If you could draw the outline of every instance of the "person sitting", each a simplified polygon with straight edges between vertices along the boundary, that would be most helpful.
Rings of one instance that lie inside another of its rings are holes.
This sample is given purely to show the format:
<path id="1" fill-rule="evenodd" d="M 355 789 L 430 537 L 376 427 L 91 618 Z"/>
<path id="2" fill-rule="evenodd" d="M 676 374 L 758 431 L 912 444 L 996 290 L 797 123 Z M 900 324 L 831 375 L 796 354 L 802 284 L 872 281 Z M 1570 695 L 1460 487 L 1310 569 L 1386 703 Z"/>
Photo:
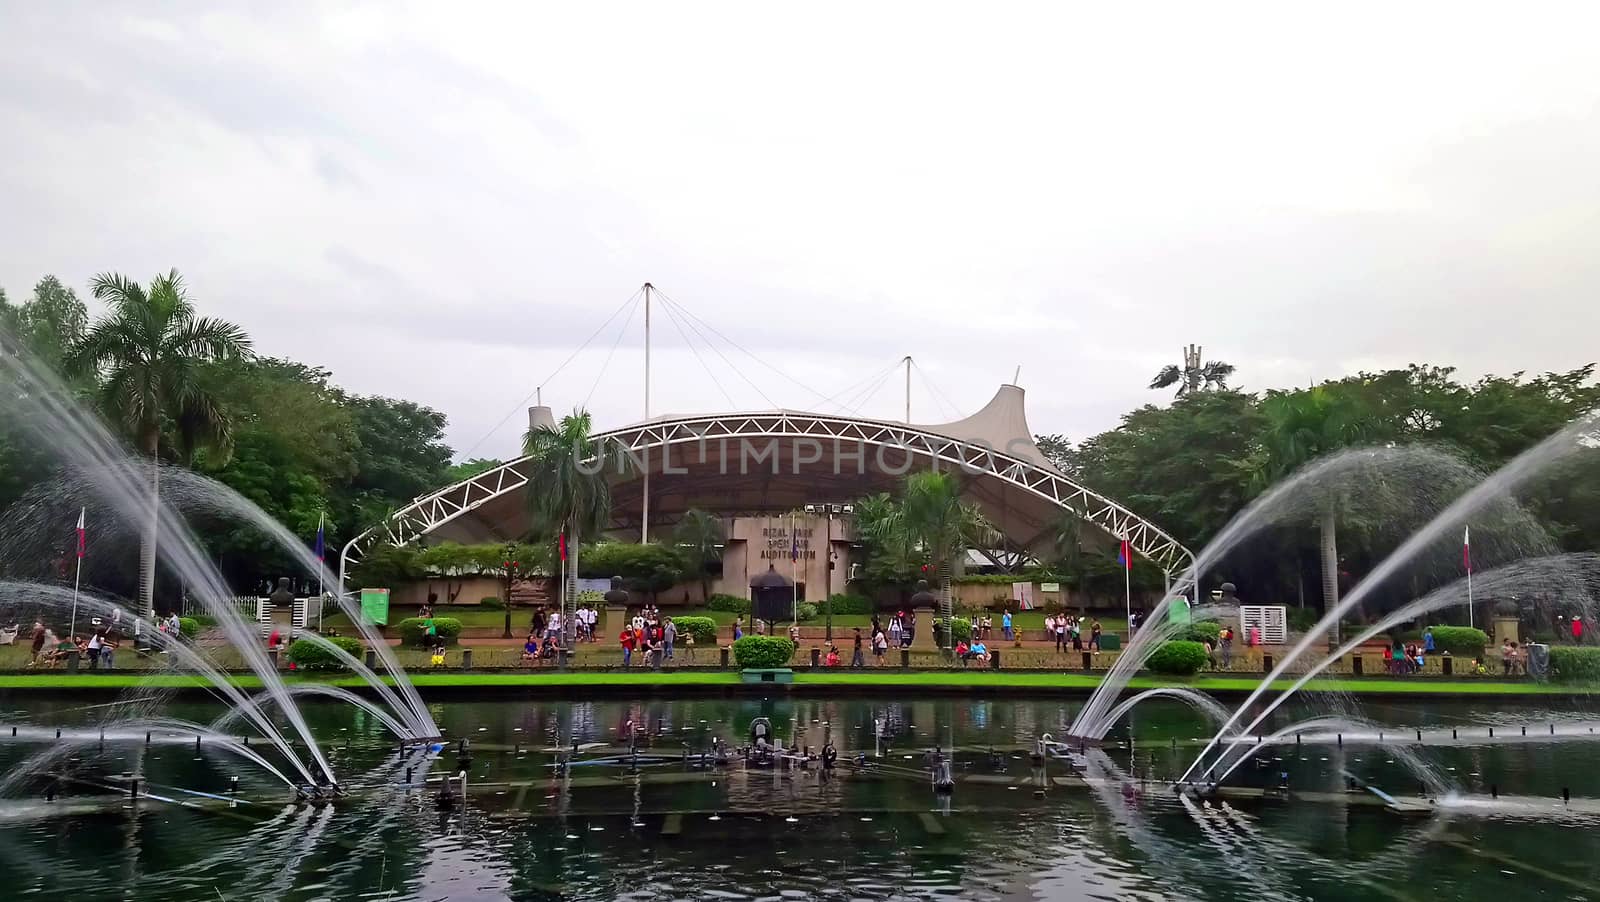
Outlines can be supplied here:
<path id="1" fill-rule="evenodd" d="M 969 661 L 971 652 L 968 643 L 964 640 L 958 640 L 955 649 L 955 653 L 958 659 L 962 661 L 964 667 Z"/>
<path id="2" fill-rule="evenodd" d="M 840 662 L 840 658 L 838 653 L 837 646 L 830 646 L 826 658 L 826 667 L 838 667 Z"/>
<path id="3" fill-rule="evenodd" d="M 973 643 L 970 649 L 970 653 L 972 658 L 980 662 L 985 662 L 989 661 L 990 657 L 987 646 L 980 640 Z"/>
<path id="4" fill-rule="evenodd" d="M 521 656 L 521 662 L 525 664 L 531 664 L 536 663 L 540 656 L 539 642 L 534 634 L 530 632 L 524 644 Z"/>
<path id="5" fill-rule="evenodd" d="M 443 646 L 437 646 L 432 649 L 430 660 L 430 665 L 436 668 L 445 666 L 445 656 Z"/>

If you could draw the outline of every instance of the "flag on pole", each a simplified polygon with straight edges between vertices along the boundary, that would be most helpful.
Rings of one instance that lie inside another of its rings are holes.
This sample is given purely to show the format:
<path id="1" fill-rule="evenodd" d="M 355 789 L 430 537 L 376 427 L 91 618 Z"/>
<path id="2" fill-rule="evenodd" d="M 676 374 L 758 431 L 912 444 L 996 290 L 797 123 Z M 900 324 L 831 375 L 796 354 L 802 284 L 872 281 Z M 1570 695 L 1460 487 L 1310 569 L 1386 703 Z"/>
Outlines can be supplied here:
<path id="1" fill-rule="evenodd" d="M 790 556 L 792 562 L 796 562 L 799 556 L 798 539 L 798 535 L 797 531 L 791 527 L 791 551 Z"/>
<path id="2" fill-rule="evenodd" d="M 561 561 L 567 561 L 567 545 L 564 532 L 559 534 L 558 543 L 559 557 Z"/>
<path id="3" fill-rule="evenodd" d="M 1128 540 L 1125 538 L 1120 542 L 1117 561 L 1124 569 L 1131 570 L 1131 561 L 1132 559 L 1131 546 Z"/>
<path id="4" fill-rule="evenodd" d="M 324 521 L 325 515 L 319 515 L 319 523 L 315 537 L 314 546 L 314 551 L 319 562 L 325 561 L 325 548 Z"/>
<path id="5" fill-rule="evenodd" d="M 77 542 L 77 558 L 81 560 L 86 554 L 86 529 L 85 518 L 86 508 L 80 508 L 80 515 L 76 524 Z"/>
<path id="6" fill-rule="evenodd" d="M 1472 570 L 1470 554 L 1470 527 L 1464 527 L 1463 540 L 1463 563 L 1465 571 L 1470 574 Z"/>

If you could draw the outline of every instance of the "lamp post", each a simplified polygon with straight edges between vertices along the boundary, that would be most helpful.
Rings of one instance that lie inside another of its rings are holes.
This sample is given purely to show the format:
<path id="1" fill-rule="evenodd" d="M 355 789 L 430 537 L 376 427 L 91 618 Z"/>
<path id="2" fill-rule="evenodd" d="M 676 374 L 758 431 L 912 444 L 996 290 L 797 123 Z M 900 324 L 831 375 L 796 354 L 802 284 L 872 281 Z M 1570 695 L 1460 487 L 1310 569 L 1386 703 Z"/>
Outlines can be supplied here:
<path id="1" fill-rule="evenodd" d="M 833 642 L 832 577 L 835 566 L 835 555 L 832 544 L 832 525 L 836 516 L 853 513 L 853 505 L 834 503 L 813 503 L 804 505 L 806 512 L 810 514 L 825 513 L 827 517 L 825 548 L 826 567 L 825 580 L 825 641 L 830 644 Z"/>
<path id="2" fill-rule="evenodd" d="M 504 605 L 504 625 L 502 638 L 507 639 L 512 638 L 511 623 L 511 591 L 514 580 L 520 566 L 519 562 L 515 560 L 516 544 L 509 542 L 505 545 L 502 565 L 505 578 Z"/>

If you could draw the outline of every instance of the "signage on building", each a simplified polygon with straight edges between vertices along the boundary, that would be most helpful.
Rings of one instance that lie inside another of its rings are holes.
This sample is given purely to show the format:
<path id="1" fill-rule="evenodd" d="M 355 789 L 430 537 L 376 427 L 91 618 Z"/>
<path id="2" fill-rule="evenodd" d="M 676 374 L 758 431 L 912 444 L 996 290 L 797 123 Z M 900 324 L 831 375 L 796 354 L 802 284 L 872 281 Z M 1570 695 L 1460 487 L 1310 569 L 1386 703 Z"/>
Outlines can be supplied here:
<path id="1" fill-rule="evenodd" d="M 798 558 L 802 560 L 816 560 L 816 551 L 811 548 L 811 542 L 815 529 L 808 527 L 796 527 L 792 531 L 786 526 L 763 527 L 762 536 L 764 544 L 760 552 L 761 559 L 777 561 L 790 559 L 792 550 L 798 547 Z"/>

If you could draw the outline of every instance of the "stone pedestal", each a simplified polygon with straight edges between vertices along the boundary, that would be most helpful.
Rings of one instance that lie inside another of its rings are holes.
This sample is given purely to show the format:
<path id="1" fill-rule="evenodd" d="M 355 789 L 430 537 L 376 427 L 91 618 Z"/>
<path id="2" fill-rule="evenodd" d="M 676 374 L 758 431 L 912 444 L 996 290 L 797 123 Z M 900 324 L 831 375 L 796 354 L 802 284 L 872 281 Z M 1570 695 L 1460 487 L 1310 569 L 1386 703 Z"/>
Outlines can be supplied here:
<path id="1" fill-rule="evenodd" d="M 1493 630 L 1490 636 L 1491 645 L 1496 649 L 1501 648 L 1507 638 L 1521 646 L 1521 641 L 1519 634 L 1519 621 L 1518 617 L 1496 615 L 1493 619 Z"/>

